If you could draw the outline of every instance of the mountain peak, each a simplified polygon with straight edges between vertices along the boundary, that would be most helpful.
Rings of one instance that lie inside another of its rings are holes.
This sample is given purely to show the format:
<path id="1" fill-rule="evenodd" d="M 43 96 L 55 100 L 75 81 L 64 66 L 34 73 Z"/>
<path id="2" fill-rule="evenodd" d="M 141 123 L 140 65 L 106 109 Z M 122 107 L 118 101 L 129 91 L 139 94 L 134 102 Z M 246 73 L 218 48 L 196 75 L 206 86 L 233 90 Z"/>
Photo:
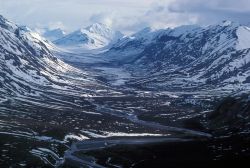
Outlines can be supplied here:
<path id="1" fill-rule="evenodd" d="M 228 20 L 223 20 L 221 24 L 221 26 L 230 26 L 232 23 L 232 21 Z"/>
<path id="2" fill-rule="evenodd" d="M 101 23 L 95 23 L 85 28 L 85 30 L 89 31 L 91 33 L 97 34 L 102 36 L 108 38 L 111 36 L 109 35 L 113 33 L 113 30 L 108 25 Z"/>
<path id="3" fill-rule="evenodd" d="M 25 32 L 31 32 L 32 31 L 29 27 L 25 26 L 20 26 L 19 29 Z"/>
<path id="4" fill-rule="evenodd" d="M 9 21 L 4 17 L 1 15 L 0 16 L 0 24 L 5 24 L 5 23 Z"/>
<path id="5" fill-rule="evenodd" d="M 0 27 L 6 29 L 7 29 L 13 32 L 14 31 L 18 28 L 17 27 L 15 24 L 8 20 L 4 17 L 1 15 L 0 16 Z"/>
<path id="6" fill-rule="evenodd" d="M 55 43 L 58 45 L 73 47 L 77 47 L 96 48 L 102 48 L 107 46 L 116 41 L 123 36 L 123 34 L 117 31 L 113 31 L 110 27 L 105 24 L 99 23 L 95 23 L 85 28 L 82 28 L 56 41 Z"/>
<path id="7" fill-rule="evenodd" d="M 241 25 L 237 22 L 232 21 L 228 20 L 224 20 L 218 24 L 222 27 L 228 27 L 230 26 L 237 27 Z"/>
<path id="8" fill-rule="evenodd" d="M 91 25 L 86 27 L 85 29 L 89 30 L 89 31 L 97 29 L 101 29 L 106 28 L 107 29 L 111 29 L 111 27 L 106 24 L 100 23 L 94 23 Z"/>

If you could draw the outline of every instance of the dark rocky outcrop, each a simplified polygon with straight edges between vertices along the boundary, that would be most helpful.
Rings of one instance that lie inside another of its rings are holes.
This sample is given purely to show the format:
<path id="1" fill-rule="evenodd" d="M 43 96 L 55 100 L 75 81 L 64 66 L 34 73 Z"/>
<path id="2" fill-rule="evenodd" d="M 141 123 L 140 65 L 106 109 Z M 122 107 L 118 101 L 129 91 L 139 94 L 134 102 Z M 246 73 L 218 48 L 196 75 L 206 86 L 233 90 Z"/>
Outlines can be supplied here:
<path id="1" fill-rule="evenodd" d="M 245 133 L 243 134 L 250 133 L 250 95 L 246 94 L 239 97 L 231 97 L 227 98 L 221 102 L 214 112 L 212 112 L 208 118 L 209 120 L 208 122 L 208 126 L 213 132 L 217 133 L 232 134 Z"/>

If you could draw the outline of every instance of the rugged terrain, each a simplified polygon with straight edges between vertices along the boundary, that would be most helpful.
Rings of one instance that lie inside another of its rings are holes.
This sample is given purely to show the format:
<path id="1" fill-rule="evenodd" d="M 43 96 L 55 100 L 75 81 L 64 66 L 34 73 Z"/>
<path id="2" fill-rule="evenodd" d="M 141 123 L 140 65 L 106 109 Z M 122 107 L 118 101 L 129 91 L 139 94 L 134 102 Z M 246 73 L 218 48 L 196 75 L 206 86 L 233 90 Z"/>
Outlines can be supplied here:
<path id="1" fill-rule="evenodd" d="M 180 88 L 185 90 L 192 88 L 197 89 L 211 89 L 215 88 L 228 89 L 244 89 L 249 88 L 249 54 L 250 28 L 230 21 L 224 21 L 224 22 L 206 27 L 192 26 L 183 26 L 172 29 L 158 30 L 145 29 L 140 32 L 135 34 L 130 37 L 124 38 L 114 45 L 109 51 L 104 54 L 105 58 L 112 60 L 115 64 L 126 65 L 133 75 L 139 77 L 129 82 L 129 84 L 148 89 L 163 90 L 176 89 Z"/>
<path id="2" fill-rule="evenodd" d="M 248 34 L 249 28 L 230 22 L 224 22 L 220 25 L 215 25 L 205 28 L 194 26 L 187 26 L 179 28 L 153 31 L 146 29 L 130 37 L 123 37 L 115 43 L 109 38 L 114 32 L 97 24 L 80 31 L 81 35 L 76 35 L 77 39 L 71 38 L 76 32 L 65 36 L 54 44 L 28 28 L 18 26 L 1 16 L 0 21 L 0 121 L 0 167 L 7 167 L 123 167 L 151 167 L 158 163 L 175 167 L 184 165 L 188 167 L 198 167 L 207 163 L 214 165 L 221 164 L 229 160 L 233 163 L 246 162 L 249 157 L 249 99 L 248 95 L 249 57 Z M 69 39 L 71 43 L 65 47 L 66 43 L 56 46 L 60 42 Z M 86 45 L 91 45 L 95 50 L 87 50 Z M 88 40 L 79 40 L 83 36 Z M 220 102 L 226 97 L 233 97 Z M 105 37 L 105 41 L 97 41 Z M 180 165 L 179 160 L 185 161 Z"/>

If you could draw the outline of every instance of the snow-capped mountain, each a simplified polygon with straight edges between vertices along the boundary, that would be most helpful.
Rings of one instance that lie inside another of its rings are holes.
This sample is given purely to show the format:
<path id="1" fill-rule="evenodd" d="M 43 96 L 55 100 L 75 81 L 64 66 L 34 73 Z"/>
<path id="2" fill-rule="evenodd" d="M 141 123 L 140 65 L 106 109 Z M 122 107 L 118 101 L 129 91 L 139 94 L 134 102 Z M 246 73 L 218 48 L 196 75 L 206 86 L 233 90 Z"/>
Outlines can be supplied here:
<path id="1" fill-rule="evenodd" d="M 5 96 L 10 97 L 21 95 L 37 95 L 39 88 L 46 88 L 41 90 L 45 91 L 51 88 L 59 89 L 58 88 L 63 89 L 66 85 L 70 83 L 69 78 L 65 76 L 72 71 L 77 72 L 77 70 L 58 59 L 51 53 L 50 49 L 53 48 L 53 45 L 36 33 L 31 31 L 28 27 L 22 27 L 18 26 L 4 18 L 5 17 L 0 16 L 0 95 L 0 99 Z"/>
<path id="2" fill-rule="evenodd" d="M 156 37 L 161 31 L 162 30 L 156 31 L 155 31 L 148 27 L 131 36 L 125 36 L 118 41 L 118 42 L 113 44 L 110 49 L 106 54 L 107 58 L 116 62 L 127 63 L 132 61 L 141 53 L 142 53 L 146 46 L 151 44 Z"/>
<path id="3" fill-rule="evenodd" d="M 63 30 L 59 28 L 58 29 L 54 29 L 50 30 L 51 29 L 46 29 L 42 35 L 44 37 L 49 40 L 53 42 L 54 41 L 59 39 L 65 36 L 66 34 L 67 33 Z"/>
<path id="4" fill-rule="evenodd" d="M 79 47 L 86 48 L 94 49 L 101 48 L 105 47 L 115 42 L 123 36 L 121 32 L 110 30 L 112 29 L 105 25 L 100 23 L 97 23 L 90 26 L 81 29 L 69 34 L 62 38 L 55 41 L 54 43 L 57 45 L 65 47 L 71 47 L 75 48 Z"/>
<path id="5" fill-rule="evenodd" d="M 146 77 L 131 83 L 136 84 L 141 84 L 148 87 L 158 86 L 162 88 L 166 88 L 170 86 L 201 86 L 210 85 L 214 87 L 221 86 L 237 85 L 244 86 L 250 82 L 250 28 L 230 21 L 224 21 L 222 23 L 206 27 L 190 26 L 183 26 L 172 29 L 158 30 L 154 31 L 150 29 L 146 29 L 129 37 L 123 38 L 110 49 L 105 55 L 107 59 L 124 64 L 133 72 L 135 76 L 142 77 Z"/>

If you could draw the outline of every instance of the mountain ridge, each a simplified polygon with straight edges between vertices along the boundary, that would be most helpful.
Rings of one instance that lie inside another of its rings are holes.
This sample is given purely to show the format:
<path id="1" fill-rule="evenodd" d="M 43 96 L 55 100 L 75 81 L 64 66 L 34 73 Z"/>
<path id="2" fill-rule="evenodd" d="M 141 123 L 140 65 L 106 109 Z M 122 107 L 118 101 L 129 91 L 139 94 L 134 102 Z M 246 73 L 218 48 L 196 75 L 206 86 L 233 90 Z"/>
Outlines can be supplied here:
<path id="1" fill-rule="evenodd" d="M 249 66 L 250 62 L 250 29 L 247 27 L 234 22 L 223 21 L 224 22 L 206 27 L 192 26 L 182 26 L 175 28 L 152 31 L 149 29 L 145 29 L 129 37 L 125 37 L 111 47 L 104 55 L 106 59 L 124 66 L 135 76 L 143 79 L 131 82 L 131 84 L 147 85 L 158 88 L 160 87 L 167 88 L 167 85 L 172 85 L 176 84 L 185 87 L 188 85 L 193 85 L 196 87 L 204 85 L 215 87 L 222 87 L 237 84 L 240 86 L 248 87 L 250 72 Z M 149 78 L 149 76 L 154 76 L 154 78 Z"/>
<path id="2" fill-rule="evenodd" d="M 114 43 L 124 35 L 118 31 L 114 31 L 109 27 L 104 24 L 99 23 L 95 23 L 85 28 L 82 28 L 71 33 L 55 41 L 54 43 L 59 46 L 68 47 L 74 47 L 94 49 L 106 47 Z"/>
<path id="3" fill-rule="evenodd" d="M 54 48 L 53 44 L 48 41 L 42 37 L 37 33 L 32 31 L 28 27 L 22 26 L 18 26 L 4 18 L 5 17 L 0 16 L 0 78 L 0 91 L 1 95 L 9 98 L 13 97 L 13 95 L 17 96 L 26 95 L 37 96 L 41 93 L 51 89 L 59 89 L 63 90 L 74 89 L 69 84 L 76 86 L 78 82 L 77 76 L 81 76 L 85 81 L 89 81 L 89 83 L 96 82 L 91 78 L 87 74 L 65 63 L 59 59 L 54 55 L 52 51 Z M 72 77 L 71 73 L 75 74 L 75 80 Z"/>

